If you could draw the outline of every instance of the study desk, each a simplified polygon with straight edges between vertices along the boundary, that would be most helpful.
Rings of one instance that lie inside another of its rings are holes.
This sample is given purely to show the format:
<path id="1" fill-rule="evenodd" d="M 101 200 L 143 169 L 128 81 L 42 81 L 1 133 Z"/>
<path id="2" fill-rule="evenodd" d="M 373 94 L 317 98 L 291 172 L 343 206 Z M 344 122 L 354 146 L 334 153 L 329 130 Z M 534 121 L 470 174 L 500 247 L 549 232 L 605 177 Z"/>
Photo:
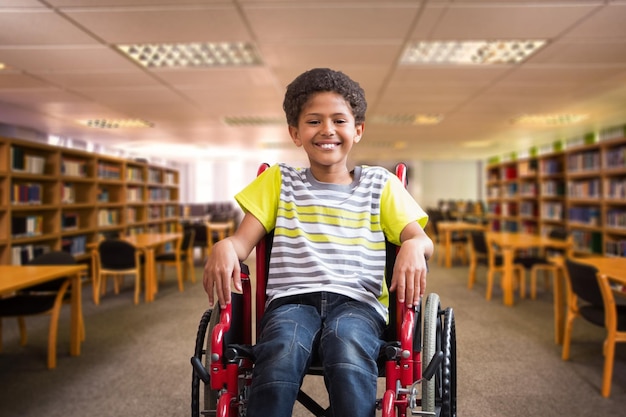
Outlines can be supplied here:
<path id="1" fill-rule="evenodd" d="M 502 280 L 503 296 L 503 301 L 506 306 L 514 306 L 514 295 L 513 264 L 515 252 L 519 250 L 548 247 L 561 249 L 569 253 L 572 248 L 572 242 L 568 240 L 555 239 L 543 236 L 524 233 L 502 232 L 492 232 L 486 232 L 487 243 L 492 245 L 496 245 L 501 249 L 503 257 L 503 265 L 504 271 Z M 563 295 L 561 279 L 555 279 L 555 298 L 557 293 Z M 555 299 L 555 303 L 558 301 L 562 304 L 562 300 Z M 556 312 L 556 303 L 555 305 L 555 314 Z"/>
<path id="2" fill-rule="evenodd" d="M 181 233 L 141 233 L 122 238 L 135 246 L 135 247 L 144 252 L 146 258 L 145 273 L 145 301 L 148 302 L 154 301 L 154 298 L 158 290 L 156 269 L 155 260 L 155 249 L 169 242 L 175 242 L 183 237 Z"/>
<path id="3" fill-rule="evenodd" d="M 207 256 L 209 255 L 215 242 L 213 238 L 213 232 L 217 233 L 218 241 L 223 239 L 228 236 L 232 235 L 234 232 L 234 224 L 232 221 L 228 222 L 211 222 L 206 222 L 207 232 Z"/>
<path id="4" fill-rule="evenodd" d="M 70 341 L 70 355 L 75 356 L 80 355 L 81 331 L 80 317 L 82 316 L 82 310 L 81 277 L 83 273 L 87 269 L 87 265 L 81 264 L 80 265 L 28 266 L 0 265 L 0 294 L 4 294 L 11 293 L 32 286 L 64 277 L 68 277 L 71 281 L 71 318 Z"/>
<path id="5" fill-rule="evenodd" d="M 451 268 L 452 235 L 455 232 L 463 232 L 475 230 L 485 230 L 486 226 L 480 224 L 462 221 L 441 221 L 437 223 L 437 230 L 440 236 L 443 232 L 444 237 L 443 241 L 445 254 L 445 264 L 446 268 Z"/>

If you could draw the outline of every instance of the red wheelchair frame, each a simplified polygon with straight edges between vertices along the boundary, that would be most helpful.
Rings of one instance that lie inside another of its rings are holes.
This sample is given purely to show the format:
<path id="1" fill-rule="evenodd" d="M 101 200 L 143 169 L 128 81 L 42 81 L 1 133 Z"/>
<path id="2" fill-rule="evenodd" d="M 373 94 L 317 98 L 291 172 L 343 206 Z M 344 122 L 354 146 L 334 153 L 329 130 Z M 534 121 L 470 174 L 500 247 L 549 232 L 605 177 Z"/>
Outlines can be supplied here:
<path id="1" fill-rule="evenodd" d="M 427 296 L 424 321 L 424 345 L 422 350 L 422 314 L 421 303 L 411 309 L 401 302 L 390 303 L 390 317 L 395 319 L 389 326 L 389 340 L 384 349 L 383 365 L 378 367 L 380 376 L 386 378 L 384 396 L 376 402 L 384 417 L 415 415 L 450 417 L 456 416 L 456 342 L 454 316 L 452 308 L 441 309 L 438 294 L 432 293 Z M 207 416 L 229 417 L 246 416 L 247 396 L 251 382 L 253 365 L 252 344 L 252 290 L 247 266 L 242 264 L 241 276 L 243 289 L 242 294 L 233 294 L 232 302 L 223 309 L 218 307 L 218 315 L 207 309 L 200 322 L 194 355 L 191 359 L 193 369 L 192 382 L 192 417 Z M 266 297 L 265 289 L 271 234 L 256 246 L 256 325 L 257 332 L 264 310 Z M 326 410 L 301 390 L 297 400 L 315 416 L 326 416 Z M 387 258 L 387 270 L 392 271 L 397 248 L 388 243 Z M 396 174 L 406 186 L 406 166 L 400 163 L 396 168 Z M 200 398 L 200 381 L 204 383 L 204 403 L 201 411 Z M 308 373 L 322 375 L 321 369 L 312 367 Z M 268 167 L 264 163 L 259 169 L 258 175 Z M 422 372 L 423 354 L 425 358 L 426 369 Z M 421 383 L 423 389 L 421 397 L 417 388 Z M 205 346 L 205 334 L 210 335 Z"/>

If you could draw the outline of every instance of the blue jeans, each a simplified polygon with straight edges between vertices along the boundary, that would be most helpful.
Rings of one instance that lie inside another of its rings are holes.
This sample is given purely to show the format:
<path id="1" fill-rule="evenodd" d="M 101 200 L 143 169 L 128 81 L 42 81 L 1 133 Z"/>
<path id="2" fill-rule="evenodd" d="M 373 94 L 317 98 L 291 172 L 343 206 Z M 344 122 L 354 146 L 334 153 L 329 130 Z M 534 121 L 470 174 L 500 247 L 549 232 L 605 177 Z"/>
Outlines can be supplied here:
<path id="1" fill-rule="evenodd" d="M 374 416 L 378 375 L 377 358 L 384 342 L 381 338 L 385 325 L 383 318 L 371 307 L 342 295 L 324 292 L 275 299 L 268 307 L 263 317 L 259 339 L 254 348 L 255 362 L 247 413 L 248 417 L 283 417 L 291 416 L 300 386 L 307 371 L 313 360 L 322 364 L 324 371 L 324 379 L 330 401 L 331 416 L 341 417 L 351 415 L 361 417 Z"/>

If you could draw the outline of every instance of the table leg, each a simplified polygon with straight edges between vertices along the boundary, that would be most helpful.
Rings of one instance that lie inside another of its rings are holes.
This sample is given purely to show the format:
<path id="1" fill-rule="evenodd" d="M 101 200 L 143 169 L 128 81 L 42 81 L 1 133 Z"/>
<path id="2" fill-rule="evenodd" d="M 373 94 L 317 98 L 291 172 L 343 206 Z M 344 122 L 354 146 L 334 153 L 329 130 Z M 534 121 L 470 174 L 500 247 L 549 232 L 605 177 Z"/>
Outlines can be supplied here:
<path id="1" fill-rule="evenodd" d="M 560 345 L 563 343 L 564 331 L 564 281 L 563 283 L 564 277 L 561 269 L 559 268 L 556 272 L 554 278 L 553 298 L 554 310 L 555 341 L 555 343 Z"/>
<path id="2" fill-rule="evenodd" d="M 145 281 L 145 302 L 150 302 L 154 301 L 156 291 L 155 286 L 155 271 L 154 250 L 151 248 L 146 248 L 145 251 L 146 262 Z"/>
<path id="3" fill-rule="evenodd" d="M 71 295 L 71 324 L 70 347 L 70 354 L 73 356 L 79 356 L 81 348 L 81 321 L 80 319 L 82 315 L 82 287 L 81 278 L 82 272 L 77 272 L 72 279 L 71 288 L 72 286 Z"/>
<path id="4" fill-rule="evenodd" d="M 504 269 L 502 281 L 503 299 L 504 304 L 508 306 L 513 306 L 514 302 L 514 291 L 513 266 L 514 250 L 511 248 L 503 248 L 503 261 Z"/>
<path id="5" fill-rule="evenodd" d="M 451 268 L 451 248 L 452 244 L 451 240 L 452 240 L 451 236 L 452 232 L 450 230 L 446 230 L 445 235 L 445 258 L 446 268 Z"/>

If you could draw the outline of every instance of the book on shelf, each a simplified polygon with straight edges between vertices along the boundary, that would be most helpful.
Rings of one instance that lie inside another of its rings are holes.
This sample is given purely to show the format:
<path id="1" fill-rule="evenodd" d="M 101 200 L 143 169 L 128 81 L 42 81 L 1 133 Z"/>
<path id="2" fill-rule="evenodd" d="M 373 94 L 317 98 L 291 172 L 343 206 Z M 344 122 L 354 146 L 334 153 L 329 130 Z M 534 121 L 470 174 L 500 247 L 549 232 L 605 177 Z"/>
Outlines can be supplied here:
<path id="1" fill-rule="evenodd" d="M 36 244 L 38 245 L 30 244 L 25 245 L 18 245 L 12 246 L 11 251 L 11 261 L 12 265 L 24 265 L 29 263 L 33 259 L 41 255 L 50 251 L 50 247 L 48 245 Z"/>

